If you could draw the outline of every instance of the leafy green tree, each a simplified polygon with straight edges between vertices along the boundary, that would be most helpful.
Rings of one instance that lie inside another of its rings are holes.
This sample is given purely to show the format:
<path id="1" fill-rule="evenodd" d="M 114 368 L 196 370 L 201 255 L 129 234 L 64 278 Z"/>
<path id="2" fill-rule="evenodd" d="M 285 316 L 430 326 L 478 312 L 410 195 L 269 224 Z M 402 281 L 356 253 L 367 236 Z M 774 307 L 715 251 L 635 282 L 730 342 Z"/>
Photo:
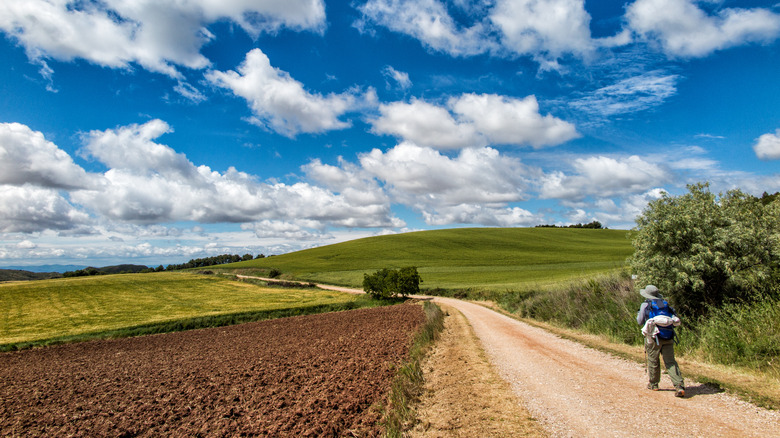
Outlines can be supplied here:
<path id="1" fill-rule="evenodd" d="M 777 192 L 773 194 L 769 194 L 765 191 L 760 199 L 763 205 L 766 205 L 779 199 L 780 199 L 780 192 Z"/>
<path id="2" fill-rule="evenodd" d="M 372 274 L 364 274 L 363 287 L 364 291 L 375 298 L 380 298 L 384 299 L 392 297 L 392 283 L 394 282 L 393 275 L 394 271 L 384 268 Z"/>
<path id="3" fill-rule="evenodd" d="M 364 291 L 375 298 L 387 299 L 392 298 L 398 295 L 402 296 L 406 296 L 419 293 L 419 285 L 422 281 L 416 267 L 406 267 L 398 270 L 392 270 L 384 268 L 370 275 L 364 273 L 363 287 Z"/>
<path id="4" fill-rule="evenodd" d="M 406 296 L 410 295 L 419 294 L 420 290 L 419 285 L 422 281 L 416 267 L 405 267 L 399 269 L 396 279 L 396 292 L 402 296 Z"/>
<path id="5" fill-rule="evenodd" d="M 659 199 L 651 202 L 637 221 L 633 236 L 635 252 L 630 261 L 633 272 L 637 275 L 641 284 L 655 284 L 683 312 L 690 315 L 703 315 L 709 308 L 719 307 L 728 302 L 750 301 L 778 293 L 780 276 L 780 202 L 762 203 L 760 199 L 735 190 L 716 196 L 710 192 L 708 182 L 688 186 L 689 192 L 680 196 L 665 194 Z"/>

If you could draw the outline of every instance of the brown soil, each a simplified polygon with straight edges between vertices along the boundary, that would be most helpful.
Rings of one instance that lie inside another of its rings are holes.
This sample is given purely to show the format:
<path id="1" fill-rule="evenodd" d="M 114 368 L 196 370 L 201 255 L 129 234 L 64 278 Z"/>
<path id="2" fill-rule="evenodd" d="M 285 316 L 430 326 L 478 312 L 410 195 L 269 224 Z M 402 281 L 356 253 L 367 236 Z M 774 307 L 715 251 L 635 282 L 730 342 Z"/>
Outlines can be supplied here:
<path id="1" fill-rule="evenodd" d="M 547 435 L 540 425 L 534 420 L 508 385 L 496 372 L 489 362 L 480 343 L 463 314 L 450 306 L 442 305 L 447 312 L 444 331 L 422 365 L 425 381 L 424 393 L 416 407 L 419 422 L 410 433 L 410 437 L 539 437 Z"/>
<path id="2" fill-rule="evenodd" d="M 394 364 L 400 363 L 407 355 L 412 333 L 425 319 L 420 305 L 408 304 L 275 320 L 218 328 L 125 339 L 96 341 L 0 354 L 0 436 L 375 436 L 381 433 L 377 404 L 383 402 L 394 375 Z"/>

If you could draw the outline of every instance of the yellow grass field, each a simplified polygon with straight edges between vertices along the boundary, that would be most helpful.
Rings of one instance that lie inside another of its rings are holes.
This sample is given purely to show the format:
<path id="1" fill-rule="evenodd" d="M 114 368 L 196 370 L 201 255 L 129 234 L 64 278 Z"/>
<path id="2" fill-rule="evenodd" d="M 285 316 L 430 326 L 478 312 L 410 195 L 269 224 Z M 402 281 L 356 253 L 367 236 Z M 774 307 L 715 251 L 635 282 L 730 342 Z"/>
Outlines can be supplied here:
<path id="1" fill-rule="evenodd" d="M 236 281 L 221 277 L 180 272 L 163 272 L 146 274 L 130 274 L 69 278 L 0 284 L 0 345 L 15 344 L 83 335 L 190 319 L 253 312 L 269 312 L 318 306 L 347 305 L 361 299 L 353 295 L 313 288 L 285 289 L 266 287 Z"/>

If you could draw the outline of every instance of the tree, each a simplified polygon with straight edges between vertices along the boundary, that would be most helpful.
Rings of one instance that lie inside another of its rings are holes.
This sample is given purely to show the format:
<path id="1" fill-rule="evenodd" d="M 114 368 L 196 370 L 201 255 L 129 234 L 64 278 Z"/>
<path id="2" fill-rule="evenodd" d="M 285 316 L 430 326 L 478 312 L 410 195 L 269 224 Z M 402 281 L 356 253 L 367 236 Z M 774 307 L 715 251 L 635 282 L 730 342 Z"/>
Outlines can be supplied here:
<path id="1" fill-rule="evenodd" d="M 404 297 L 410 295 L 419 294 L 420 290 L 419 285 L 422 281 L 416 267 L 404 267 L 404 268 L 399 269 L 396 279 L 396 292 Z"/>
<path id="2" fill-rule="evenodd" d="M 365 292 L 376 298 L 386 299 L 395 297 L 397 295 L 406 296 L 419 293 L 419 285 L 422 281 L 416 267 L 406 267 L 399 270 L 392 270 L 384 268 L 371 275 L 364 274 L 363 288 Z"/>
<path id="3" fill-rule="evenodd" d="M 708 182 L 688 186 L 689 193 L 675 197 L 666 193 L 659 199 L 651 202 L 637 221 L 633 236 L 634 254 L 629 261 L 641 284 L 655 284 L 683 312 L 693 316 L 705 314 L 710 307 L 721 307 L 724 303 L 755 300 L 767 294 L 777 295 L 780 276 L 780 202 L 762 203 L 760 199 L 735 190 L 716 196 L 710 192 Z"/>

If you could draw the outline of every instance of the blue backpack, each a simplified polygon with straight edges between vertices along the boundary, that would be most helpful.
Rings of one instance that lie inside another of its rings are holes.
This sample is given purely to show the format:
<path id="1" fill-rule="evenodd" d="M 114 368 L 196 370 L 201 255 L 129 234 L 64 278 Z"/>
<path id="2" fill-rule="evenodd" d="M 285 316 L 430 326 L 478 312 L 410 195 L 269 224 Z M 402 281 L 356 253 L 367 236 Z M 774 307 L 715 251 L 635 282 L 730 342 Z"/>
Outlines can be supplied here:
<path id="1" fill-rule="evenodd" d="M 648 319 L 661 315 L 666 316 L 670 318 L 674 316 L 674 312 L 666 300 L 656 299 L 658 300 L 648 300 L 649 305 L 647 306 L 648 312 Z M 674 326 L 665 327 L 656 326 L 659 330 L 657 337 L 660 339 L 667 340 L 675 338 Z"/>

